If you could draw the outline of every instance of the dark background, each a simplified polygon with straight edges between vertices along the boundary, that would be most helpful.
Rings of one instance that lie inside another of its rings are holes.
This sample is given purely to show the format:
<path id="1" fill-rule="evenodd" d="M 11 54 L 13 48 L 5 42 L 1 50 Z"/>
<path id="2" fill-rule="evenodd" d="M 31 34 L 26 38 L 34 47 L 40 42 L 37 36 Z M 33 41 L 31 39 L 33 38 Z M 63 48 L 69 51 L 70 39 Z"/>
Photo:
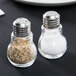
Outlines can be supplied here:
<path id="1" fill-rule="evenodd" d="M 75 3 L 74 5 L 63 6 L 59 7 L 42 7 L 30 5 L 18 3 L 13 1 L 14 0 L 0 0 L 0 8 L 7 14 L 4 16 L 0 17 L 0 76 L 76 76 L 76 7 Z M 8 62 L 6 54 L 7 54 L 7 47 L 10 41 L 11 35 L 10 35 L 12 31 L 12 24 L 15 19 L 21 17 L 25 17 L 29 19 L 32 23 L 32 31 L 34 35 L 34 41 L 37 47 L 37 45 L 39 36 L 40 36 L 41 27 L 42 23 L 42 16 L 46 11 L 50 11 L 48 10 L 54 10 L 58 12 L 59 14 L 60 12 L 61 18 L 61 23 L 63 26 L 63 31 L 68 43 L 68 47 L 67 51 L 64 56 L 59 59 L 55 60 L 48 60 L 42 57 L 39 53 L 38 51 L 38 56 L 36 61 L 31 67 L 24 69 L 17 68 L 13 66 Z"/>

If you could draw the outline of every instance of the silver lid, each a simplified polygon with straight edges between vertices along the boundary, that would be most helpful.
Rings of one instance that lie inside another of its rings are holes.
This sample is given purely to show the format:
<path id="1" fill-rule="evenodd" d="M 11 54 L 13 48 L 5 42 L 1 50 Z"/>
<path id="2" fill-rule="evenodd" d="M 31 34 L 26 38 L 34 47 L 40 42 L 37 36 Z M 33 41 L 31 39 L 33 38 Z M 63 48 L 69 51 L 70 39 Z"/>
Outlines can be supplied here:
<path id="1" fill-rule="evenodd" d="M 46 12 L 43 16 L 43 23 L 44 27 L 51 29 L 49 28 L 55 28 L 59 26 L 60 26 L 60 16 L 57 12 L 53 11 L 50 11 Z"/>
<path id="2" fill-rule="evenodd" d="M 29 36 L 29 35 L 31 31 L 31 23 L 28 19 L 24 18 L 20 18 L 16 19 L 13 23 L 13 32 L 15 36 L 20 37 L 25 37 Z"/>

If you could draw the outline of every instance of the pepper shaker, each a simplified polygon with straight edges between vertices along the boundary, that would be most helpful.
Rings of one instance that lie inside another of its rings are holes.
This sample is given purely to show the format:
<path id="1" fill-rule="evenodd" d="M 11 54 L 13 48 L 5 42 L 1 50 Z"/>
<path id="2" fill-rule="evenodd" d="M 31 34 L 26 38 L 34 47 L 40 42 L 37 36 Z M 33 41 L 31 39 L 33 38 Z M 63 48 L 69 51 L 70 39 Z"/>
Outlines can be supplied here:
<path id="1" fill-rule="evenodd" d="M 11 35 L 11 41 L 9 45 L 8 44 L 7 53 L 7 57 L 10 63 L 15 66 L 18 67 L 25 68 L 30 66 L 35 62 L 37 55 L 37 50 L 35 45 L 33 41 L 33 33 L 31 31 L 31 23 L 28 19 L 24 18 L 19 18 L 15 20 L 13 24 L 13 31 Z"/>

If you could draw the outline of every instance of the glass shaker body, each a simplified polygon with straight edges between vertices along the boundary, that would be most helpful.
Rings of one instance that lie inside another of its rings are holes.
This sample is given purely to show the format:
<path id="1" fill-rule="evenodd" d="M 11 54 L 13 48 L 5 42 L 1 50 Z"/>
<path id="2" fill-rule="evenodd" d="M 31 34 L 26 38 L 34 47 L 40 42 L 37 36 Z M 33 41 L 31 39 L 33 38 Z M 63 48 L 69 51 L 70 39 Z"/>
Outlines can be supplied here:
<path id="1" fill-rule="evenodd" d="M 8 49 L 7 54 L 8 60 L 9 60 L 11 64 L 17 67 L 28 67 L 32 65 L 36 59 L 37 55 L 37 52 L 36 47 L 33 41 L 33 35 L 31 32 L 30 36 L 26 37 L 17 37 L 13 35 L 13 32 L 11 35 L 11 41 L 9 45 L 8 46 L 7 51 Z"/>
<path id="2" fill-rule="evenodd" d="M 41 30 L 42 29 L 41 35 L 39 39 L 38 46 L 39 51 L 43 57 L 50 59 L 56 59 L 62 57 L 60 56 L 64 56 L 62 55 L 66 52 L 67 46 L 67 42 L 65 38 L 62 34 L 62 25 L 61 25 L 58 27 L 53 29 L 49 29 L 45 28 L 42 24 Z"/>

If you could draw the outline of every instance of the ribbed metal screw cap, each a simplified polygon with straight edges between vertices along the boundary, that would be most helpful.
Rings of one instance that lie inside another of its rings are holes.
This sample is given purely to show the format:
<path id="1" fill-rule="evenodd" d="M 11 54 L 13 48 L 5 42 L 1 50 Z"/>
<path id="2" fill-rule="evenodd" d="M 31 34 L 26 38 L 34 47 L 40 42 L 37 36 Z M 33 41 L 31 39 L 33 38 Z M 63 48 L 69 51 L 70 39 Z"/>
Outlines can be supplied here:
<path id="1" fill-rule="evenodd" d="M 16 19 L 13 23 L 13 32 L 15 36 L 20 37 L 25 37 L 29 36 L 29 35 L 31 31 L 31 23 L 28 19 L 24 18 L 20 18 Z"/>
<path id="2" fill-rule="evenodd" d="M 48 28 L 48 29 L 52 28 L 56 28 L 57 27 L 60 25 L 60 16 L 57 12 L 53 11 L 50 11 L 46 12 L 43 16 L 43 23 L 44 27 Z"/>

